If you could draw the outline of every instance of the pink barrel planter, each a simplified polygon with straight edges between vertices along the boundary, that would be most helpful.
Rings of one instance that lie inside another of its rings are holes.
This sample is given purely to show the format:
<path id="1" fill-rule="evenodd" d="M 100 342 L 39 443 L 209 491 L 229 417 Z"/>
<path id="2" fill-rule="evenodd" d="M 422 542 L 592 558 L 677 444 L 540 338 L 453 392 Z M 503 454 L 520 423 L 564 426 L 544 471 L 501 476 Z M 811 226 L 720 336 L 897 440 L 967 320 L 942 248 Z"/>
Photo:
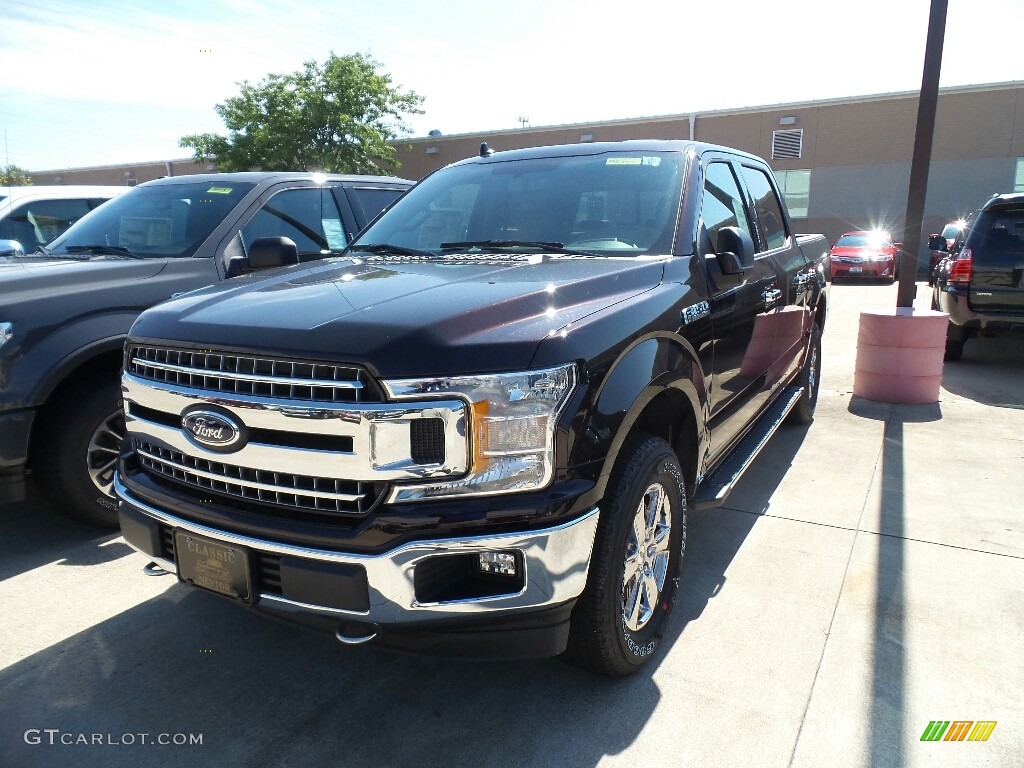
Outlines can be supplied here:
<path id="1" fill-rule="evenodd" d="M 933 403 L 939 400 L 948 315 L 938 311 L 899 307 L 865 311 L 861 313 L 857 347 L 854 381 L 854 395 L 876 401 L 899 404 L 914 404 Z"/>

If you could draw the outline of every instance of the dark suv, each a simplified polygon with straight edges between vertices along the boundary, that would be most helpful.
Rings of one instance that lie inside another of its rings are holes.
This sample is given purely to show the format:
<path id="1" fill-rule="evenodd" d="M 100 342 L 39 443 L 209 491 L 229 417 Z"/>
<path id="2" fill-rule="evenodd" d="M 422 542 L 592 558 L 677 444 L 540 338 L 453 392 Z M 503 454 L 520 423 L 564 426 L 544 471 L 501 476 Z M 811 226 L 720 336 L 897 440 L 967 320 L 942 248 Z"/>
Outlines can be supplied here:
<path id="1" fill-rule="evenodd" d="M 993 195 L 977 212 L 966 227 L 960 231 L 946 257 L 938 264 L 932 306 L 949 314 L 945 360 L 960 360 L 966 340 L 977 335 L 987 336 L 1024 335 L 1024 193 Z M 929 238 L 929 248 L 937 248 L 944 239 L 940 234 Z"/>

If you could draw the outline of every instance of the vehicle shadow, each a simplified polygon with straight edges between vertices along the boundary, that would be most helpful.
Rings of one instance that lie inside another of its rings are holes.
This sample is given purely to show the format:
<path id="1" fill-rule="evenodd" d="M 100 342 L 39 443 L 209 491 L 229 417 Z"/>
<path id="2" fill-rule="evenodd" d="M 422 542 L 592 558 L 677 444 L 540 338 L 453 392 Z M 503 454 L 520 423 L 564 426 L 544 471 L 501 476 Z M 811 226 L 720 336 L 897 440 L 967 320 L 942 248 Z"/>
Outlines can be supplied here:
<path id="1" fill-rule="evenodd" d="M 134 551 L 122 542 L 111 543 L 119 536 L 119 532 L 86 524 L 64 516 L 47 501 L 30 482 L 24 501 L 0 504 L 0 582 L 46 564 L 61 561 L 69 565 L 88 565 L 111 561 Z M 95 546 L 86 548 L 80 545 L 91 541 Z"/>
<path id="2" fill-rule="evenodd" d="M 829 281 L 832 287 L 872 286 L 879 287 L 892 287 L 893 283 L 889 278 L 861 277 L 840 277 Z"/>
<path id="3" fill-rule="evenodd" d="M 528 766 L 595 765 L 627 749 L 647 726 L 662 697 L 654 676 L 664 652 L 636 676 L 610 681 L 554 660 L 514 662 L 453 660 L 404 655 L 370 647 L 342 648 L 335 641 L 251 614 L 221 598 L 178 585 L 167 576 L 168 591 L 0 671 L 0 765 L 49 766 L 66 758 L 78 765 L 114 766 L 150 763 L 156 753 L 162 766 L 222 763 L 243 766 L 311 765 Z M 681 592 L 664 641 L 671 644 L 725 587 L 725 573 L 760 514 L 724 509 L 691 513 Z M 807 428 L 785 428 L 773 438 L 772 461 L 759 457 L 741 482 L 753 486 L 762 509 L 798 450 Z M 65 734 L 100 734 L 119 745 L 53 744 L 26 743 L 25 730 L 50 728 Z M 202 745 L 142 745 L 142 733 L 154 739 L 160 734 L 202 734 Z M 27 537 L 38 541 L 45 526 Z"/>
<path id="4" fill-rule="evenodd" d="M 217 597 L 168 582 L 169 591 L 0 671 L 0 765 L 49 766 L 60 763 L 87 766 L 181 765 L 288 766 L 302 765 L 535 766 L 595 765 L 631 745 L 660 701 L 659 689 L 646 673 L 621 681 L 598 678 L 554 660 L 531 662 L 474 662 L 402 655 L 372 648 L 343 648 L 334 640 L 266 620 Z M 99 734 L 116 745 L 69 744 L 29 743 L 37 735 L 28 729 L 58 729 L 72 741 L 80 734 Z M 137 735 L 201 734 L 202 743 L 153 747 Z"/>
<path id="5" fill-rule="evenodd" d="M 943 369 L 942 388 L 951 394 L 991 406 L 1020 409 L 1024 409 L 1024 387 L 1020 386 L 1024 370 L 1024 340 L 1017 338 L 979 338 L 969 339 L 965 345 L 962 361 L 946 362 Z"/>
<path id="6" fill-rule="evenodd" d="M 687 549 L 681 576 L 681 587 L 674 613 L 665 637 L 665 644 L 675 642 L 690 622 L 699 618 L 711 600 L 724 590 L 726 583 L 725 573 L 760 517 L 768 511 L 771 498 L 789 470 L 809 430 L 809 426 L 783 426 L 772 436 L 769 447 L 759 454 L 722 507 L 705 510 L 691 510 L 688 516 Z"/>

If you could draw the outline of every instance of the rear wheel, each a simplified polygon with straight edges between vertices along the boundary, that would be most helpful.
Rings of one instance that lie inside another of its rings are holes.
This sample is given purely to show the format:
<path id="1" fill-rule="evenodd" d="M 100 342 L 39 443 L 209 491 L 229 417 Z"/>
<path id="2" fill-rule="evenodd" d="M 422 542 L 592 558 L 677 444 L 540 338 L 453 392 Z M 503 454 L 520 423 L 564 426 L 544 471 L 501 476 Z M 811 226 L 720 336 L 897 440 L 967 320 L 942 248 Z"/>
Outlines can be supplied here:
<path id="1" fill-rule="evenodd" d="M 967 338 L 962 328 L 952 323 L 949 323 L 945 345 L 944 361 L 957 361 L 961 360 L 964 348 Z"/>
<path id="2" fill-rule="evenodd" d="M 566 659 L 595 673 L 619 677 L 635 672 L 656 652 L 665 631 L 677 591 L 677 581 L 685 547 L 686 529 L 686 489 L 678 459 L 668 443 L 657 437 L 643 436 L 632 438 L 623 449 L 622 461 L 612 474 L 605 498 L 600 505 L 601 513 L 587 585 L 573 612 Z"/>
<path id="3" fill-rule="evenodd" d="M 808 355 L 797 381 L 804 391 L 797 404 L 790 413 L 788 420 L 794 424 L 806 424 L 813 421 L 820 383 L 821 337 L 821 326 L 815 321 L 812 329 Z"/>
<path id="4" fill-rule="evenodd" d="M 125 431 L 120 392 L 118 385 L 92 381 L 82 383 L 82 391 L 67 397 L 50 412 L 37 440 L 34 472 L 41 481 L 41 487 L 60 513 L 94 524 L 112 528 L 118 526 L 117 503 L 113 493 L 113 476 Z"/>

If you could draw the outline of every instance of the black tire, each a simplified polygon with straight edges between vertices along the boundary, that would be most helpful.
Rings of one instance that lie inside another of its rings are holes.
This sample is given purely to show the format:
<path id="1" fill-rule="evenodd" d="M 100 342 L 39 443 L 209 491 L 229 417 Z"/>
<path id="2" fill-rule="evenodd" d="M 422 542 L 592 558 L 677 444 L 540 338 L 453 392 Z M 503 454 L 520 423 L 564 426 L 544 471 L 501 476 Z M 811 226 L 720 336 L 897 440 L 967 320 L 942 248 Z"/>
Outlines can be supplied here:
<path id="1" fill-rule="evenodd" d="M 962 339 L 955 340 L 947 338 L 945 345 L 944 361 L 961 361 L 966 339 Z"/>
<path id="2" fill-rule="evenodd" d="M 678 579 L 686 542 L 686 490 L 679 460 L 667 442 L 660 438 L 643 435 L 631 438 L 624 447 L 600 507 L 600 516 L 587 584 L 573 611 L 565 659 L 594 673 L 620 678 L 636 671 L 655 653 L 665 632 L 678 589 Z M 643 514 L 643 543 L 635 525 Z"/>
<path id="3" fill-rule="evenodd" d="M 41 481 L 39 485 L 58 511 L 66 515 L 95 525 L 111 528 L 118 527 L 117 503 L 111 490 L 114 466 L 125 432 L 120 389 L 116 383 L 87 380 L 54 406 L 48 414 L 37 439 L 32 473 Z"/>
<path id="4" fill-rule="evenodd" d="M 944 361 L 957 361 L 961 360 L 967 337 L 962 328 L 950 322 L 947 331 L 947 338 L 945 344 L 945 348 Z"/>
<path id="5" fill-rule="evenodd" d="M 812 327 L 809 354 L 797 379 L 797 384 L 803 387 L 804 391 L 797 404 L 791 411 L 787 420 L 793 424 L 807 424 L 813 421 L 820 385 L 821 337 L 821 326 L 815 321 Z"/>

